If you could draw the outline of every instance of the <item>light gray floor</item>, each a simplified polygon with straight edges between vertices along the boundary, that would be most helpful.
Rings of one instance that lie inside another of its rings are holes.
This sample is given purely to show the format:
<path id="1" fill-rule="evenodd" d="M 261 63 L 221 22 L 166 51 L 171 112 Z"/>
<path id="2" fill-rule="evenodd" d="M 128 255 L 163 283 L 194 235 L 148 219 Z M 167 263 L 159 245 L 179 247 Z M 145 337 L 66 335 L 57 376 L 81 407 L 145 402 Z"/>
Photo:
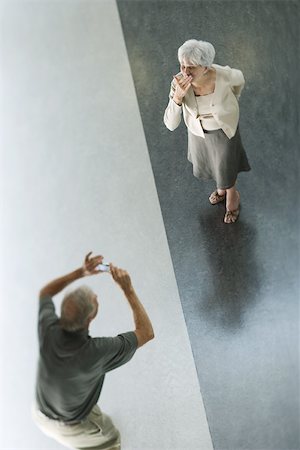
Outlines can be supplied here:
<path id="1" fill-rule="evenodd" d="M 100 405 L 112 417 L 122 433 L 124 450 L 154 450 L 213 449 L 180 302 L 137 103 L 115 1 L 61 1 L 57 2 L 1 2 L 1 22 L 2 38 L 0 50 L 2 70 L 1 79 L 1 218 L 1 402 L 0 435 L 1 449 L 57 449 L 62 448 L 39 432 L 31 421 L 30 404 L 34 395 L 34 383 L 37 355 L 36 323 L 37 293 L 43 283 L 78 267 L 87 251 L 101 252 L 107 259 L 127 269 L 132 276 L 133 283 L 153 321 L 157 339 L 140 350 L 130 363 L 107 376 Z M 101 303 L 99 316 L 91 328 L 91 335 L 110 335 L 133 329 L 131 314 L 123 297 L 108 274 L 101 277 L 83 280 L 98 292 Z"/>

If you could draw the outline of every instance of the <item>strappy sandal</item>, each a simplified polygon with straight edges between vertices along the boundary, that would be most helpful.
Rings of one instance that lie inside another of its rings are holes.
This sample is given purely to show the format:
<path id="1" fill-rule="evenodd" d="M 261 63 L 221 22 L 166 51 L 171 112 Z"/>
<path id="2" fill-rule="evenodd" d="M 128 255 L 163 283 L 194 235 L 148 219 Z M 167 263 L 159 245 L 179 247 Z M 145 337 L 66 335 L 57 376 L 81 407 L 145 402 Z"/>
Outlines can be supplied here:
<path id="1" fill-rule="evenodd" d="M 209 200 L 212 205 L 214 205 L 223 201 L 224 201 L 226 194 L 220 195 L 216 189 L 209 197 Z"/>
<path id="2" fill-rule="evenodd" d="M 237 218 L 238 219 L 240 211 L 239 208 L 238 209 L 231 211 L 227 210 L 224 217 L 224 223 L 226 223 L 228 224 L 236 222 Z"/>

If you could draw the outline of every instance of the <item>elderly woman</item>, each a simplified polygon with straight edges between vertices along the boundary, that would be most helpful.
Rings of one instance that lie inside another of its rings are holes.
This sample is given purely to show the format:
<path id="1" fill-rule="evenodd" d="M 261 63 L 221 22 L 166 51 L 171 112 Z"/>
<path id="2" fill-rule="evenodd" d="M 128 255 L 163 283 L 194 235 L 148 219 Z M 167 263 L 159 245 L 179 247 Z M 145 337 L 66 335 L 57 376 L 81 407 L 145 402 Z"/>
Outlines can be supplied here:
<path id="1" fill-rule="evenodd" d="M 171 84 L 170 99 L 164 115 L 164 122 L 168 129 L 172 131 L 177 128 L 181 121 L 182 112 L 188 131 L 188 159 L 193 165 L 193 173 L 196 178 L 214 179 L 216 183 L 216 189 L 209 197 L 210 203 L 214 205 L 226 199 L 226 210 L 224 218 L 224 223 L 232 223 L 236 221 L 239 215 L 240 197 L 235 185 L 238 173 L 242 171 L 249 171 L 250 167 L 241 140 L 238 127 L 239 115 L 239 109 L 238 100 L 244 85 L 244 78 L 241 71 L 230 67 L 213 64 L 215 49 L 211 43 L 192 39 L 185 42 L 178 50 L 178 57 L 180 64 L 180 73 L 174 76 Z"/>

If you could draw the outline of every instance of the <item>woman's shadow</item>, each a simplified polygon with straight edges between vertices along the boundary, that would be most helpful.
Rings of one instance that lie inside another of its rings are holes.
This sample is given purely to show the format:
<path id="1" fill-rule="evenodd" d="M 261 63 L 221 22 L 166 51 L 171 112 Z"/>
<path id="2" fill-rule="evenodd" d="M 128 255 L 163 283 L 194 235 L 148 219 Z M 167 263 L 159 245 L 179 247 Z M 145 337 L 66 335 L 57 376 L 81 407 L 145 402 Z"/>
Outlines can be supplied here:
<path id="1" fill-rule="evenodd" d="M 208 268 L 208 279 L 202 292 L 201 313 L 204 318 L 217 327 L 221 327 L 226 331 L 234 332 L 243 327 L 248 310 L 257 300 L 263 274 L 256 261 L 256 230 L 248 223 L 244 222 L 242 216 L 235 224 L 224 224 L 222 220 L 224 213 L 224 206 L 216 205 L 211 212 L 203 214 L 199 217 L 200 238 L 202 242 L 202 247 Z"/>

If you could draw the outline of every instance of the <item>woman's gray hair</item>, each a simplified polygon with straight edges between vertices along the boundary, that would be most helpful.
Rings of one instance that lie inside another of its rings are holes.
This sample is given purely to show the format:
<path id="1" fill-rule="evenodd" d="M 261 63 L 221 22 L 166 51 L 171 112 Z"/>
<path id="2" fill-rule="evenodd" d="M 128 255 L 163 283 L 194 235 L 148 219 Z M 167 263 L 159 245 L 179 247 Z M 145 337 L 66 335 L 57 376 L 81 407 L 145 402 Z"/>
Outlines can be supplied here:
<path id="1" fill-rule="evenodd" d="M 70 332 L 73 332 L 84 329 L 88 326 L 87 325 L 88 318 L 95 308 L 92 302 L 92 299 L 95 295 L 93 291 L 87 286 L 82 286 L 66 294 L 63 299 L 61 306 L 61 313 L 60 324 L 63 329 Z"/>
<path id="2" fill-rule="evenodd" d="M 185 61 L 192 65 L 198 65 L 207 67 L 211 66 L 214 60 L 215 55 L 215 51 L 214 47 L 211 43 L 204 41 L 200 41 L 193 39 L 186 41 L 178 50 L 178 58 L 181 65 Z"/>

